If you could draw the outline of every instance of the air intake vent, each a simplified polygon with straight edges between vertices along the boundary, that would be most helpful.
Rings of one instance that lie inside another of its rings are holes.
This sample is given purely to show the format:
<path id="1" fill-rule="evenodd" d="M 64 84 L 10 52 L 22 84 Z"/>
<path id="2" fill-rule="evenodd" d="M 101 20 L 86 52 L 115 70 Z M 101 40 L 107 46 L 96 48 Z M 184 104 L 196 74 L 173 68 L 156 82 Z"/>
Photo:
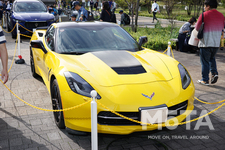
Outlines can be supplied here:
<path id="1" fill-rule="evenodd" d="M 118 74 L 137 74 L 146 73 L 145 68 L 144 70 L 143 66 L 135 66 L 133 67 L 113 67 L 112 69 Z"/>

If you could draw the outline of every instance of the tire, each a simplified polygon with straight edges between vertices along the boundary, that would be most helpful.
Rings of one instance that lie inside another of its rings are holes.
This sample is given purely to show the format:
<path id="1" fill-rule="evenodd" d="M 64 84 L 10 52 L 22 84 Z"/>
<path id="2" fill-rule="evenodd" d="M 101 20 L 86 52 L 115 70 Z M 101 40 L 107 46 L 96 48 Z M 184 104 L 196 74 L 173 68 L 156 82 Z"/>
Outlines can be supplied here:
<path id="1" fill-rule="evenodd" d="M 55 78 L 51 85 L 51 94 L 52 104 L 53 110 L 58 110 L 62 109 L 62 105 L 60 93 L 57 81 Z M 56 125 L 59 127 L 57 128 L 64 129 L 65 129 L 65 125 L 63 112 L 61 111 L 59 112 L 53 112 Z"/>
<path id="2" fill-rule="evenodd" d="M 38 75 L 35 70 L 35 66 L 33 58 L 32 50 L 30 48 L 30 60 L 31 72 L 33 77 L 36 78 L 38 77 Z"/>
<path id="3" fill-rule="evenodd" d="M 16 39 L 17 35 L 18 34 L 16 34 L 12 32 L 11 31 L 12 38 L 15 39 Z"/>
<path id="4" fill-rule="evenodd" d="M 10 27 L 8 23 L 8 20 L 7 23 L 7 31 L 10 32 L 11 31 Z"/>

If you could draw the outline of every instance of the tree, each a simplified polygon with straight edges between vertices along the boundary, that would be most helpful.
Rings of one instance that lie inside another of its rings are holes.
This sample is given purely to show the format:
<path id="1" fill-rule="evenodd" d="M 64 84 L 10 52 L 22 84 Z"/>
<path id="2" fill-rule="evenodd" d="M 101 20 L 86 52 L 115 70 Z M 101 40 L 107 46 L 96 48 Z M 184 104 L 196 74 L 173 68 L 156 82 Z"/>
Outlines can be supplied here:
<path id="1" fill-rule="evenodd" d="M 225 0 L 221 0 L 222 5 L 225 9 Z"/>
<path id="2" fill-rule="evenodd" d="M 164 3 L 166 7 L 166 11 L 168 16 L 171 16 L 172 15 L 172 11 L 175 5 L 176 4 L 180 1 L 178 0 L 163 0 Z"/>
<path id="3" fill-rule="evenodd" d="M 192 10 L 194 10 L 194 16 L 197 17 L 198 17 L 201 10 L 202 7 L 203 9 L 203 0 L 186 0 L 184 1 L 188 7 L 187 12 L 188 15 L 191 15 Z"/>

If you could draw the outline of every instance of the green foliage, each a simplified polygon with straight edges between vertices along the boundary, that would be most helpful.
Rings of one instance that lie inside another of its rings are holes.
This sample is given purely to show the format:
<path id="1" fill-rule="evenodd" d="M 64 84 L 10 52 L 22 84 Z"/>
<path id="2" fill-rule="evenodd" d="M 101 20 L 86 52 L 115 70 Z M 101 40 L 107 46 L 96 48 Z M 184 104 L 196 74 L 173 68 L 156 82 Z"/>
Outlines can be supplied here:
<path id="1" fill-rule="evenodd" d="M 170 31 L 171 33 L 171 27 L 163 28 L 162 28 L 159 23 L 157 26 L 156 24 L 156 28 L 138 28 L 138 32 L 132 32 L 131 28 L 129 27 L 124 27 L 125 30 L 131 34 L 136 41 L 138 41 L 140 36 L 147 36 L 148 38 L 148 42 L 142 46 L 144 47 L 155 50 L 166 50 L 168 46 L 168 42 L 173 38 L 177 38 L 178 36 L 179 28 L 175 28 L 172 33 L 171 35 Z M 175 48 L 176 44 L 175 42 L 171 41 L 171 44 L 172 48 Z"/>
<path id="2" fill-rule="evenodd" d="M 225 0 L 221 0 L 222 6 L 224 9 L 225 7 Z"/>

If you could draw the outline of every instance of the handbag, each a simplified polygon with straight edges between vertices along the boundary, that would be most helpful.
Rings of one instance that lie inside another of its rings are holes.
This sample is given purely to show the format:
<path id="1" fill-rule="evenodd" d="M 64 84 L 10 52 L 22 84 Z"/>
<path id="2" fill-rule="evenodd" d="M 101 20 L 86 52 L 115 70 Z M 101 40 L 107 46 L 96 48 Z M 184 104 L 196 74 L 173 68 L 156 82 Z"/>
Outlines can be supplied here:
<path id="1" fill-rule="evenodd" d="M 198 39 L 202 39 L 203 37 L 204 23 L 204 14 L 202 12 L 202 23 L 199 29 L 197 36 Z"/>
<path id="2" fill-rule="evenodd" d="M 197 31 L 198 30 L 194 29 L 191 34 L 190 38 L 188 42 L 188 44 L 194 46 L 198 46 L 199 40 L 200 39 L 197 39 L 196 35 L 197 37 Z"/>

